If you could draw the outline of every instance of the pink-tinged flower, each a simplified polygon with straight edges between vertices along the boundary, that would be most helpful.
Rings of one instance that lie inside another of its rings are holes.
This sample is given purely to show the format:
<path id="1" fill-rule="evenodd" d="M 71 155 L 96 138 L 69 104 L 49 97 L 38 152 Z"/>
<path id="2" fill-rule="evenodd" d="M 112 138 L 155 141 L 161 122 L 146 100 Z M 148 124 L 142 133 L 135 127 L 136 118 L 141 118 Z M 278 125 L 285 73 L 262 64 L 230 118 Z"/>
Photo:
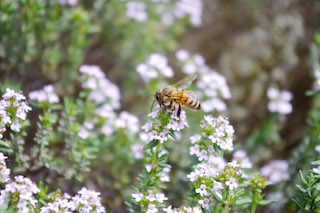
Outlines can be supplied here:
<path id="1" fill-rule="evenodd" d="M 148 17 L 148 15 L 146 11 L 146 5 L 142 2 L 129 1 L 126 5 L 126 16 L 129 18 L 134 19 L 138 21 L 146 21 Z"/>
<path id="2" fill-rule="evenodd" d="M 148 208 L 146 212 L 147 213 L 154 213 L 158 212 L 157 206 L 154 204 L 148 204 Z"/>
<path id="3" fill-rule="evenodd" d="M 142 128 L 145 132 L 149 132 L 150 129 L 152 129 L 152 123 L 151 122 L 146 122 L 148 123 L 144 123 L 146 124 L 141 127 L 141 130 Z"/>
<path id="4" fill-rule="evenodd" d="M 162 203 L 166 200 L 168 200 L 167 196 L 166 198 L 165 195 L 162 193 L 157 193 L 156 196 L 157 201 L 160 203 Z"/>
<path id="5" fill-rule="evenodd" d="M 233 161 L 235 161 L 240 164 L 240 167 L 243 168 L 247 169 L 252 168 L 252 164 L 249 159 L 244 150 L 237 150 L 237 151 L 233 153 Z"/>
<path id="6" fill-rule="evenodd" d="M 202 197 L 208 194 L 207 190 L 206 189 L 206 185 L 202 184 L 201 186 L 200 184 L 200 188 L 198 188 L 194 191 L 199 194 L 200 194 L 201 198 Z"/>
<path id="7" fill-rule="evenodd" d="M 136 67 L 136 70 L 140 75 L 144 82 L 148 82 L 152 79 L 156 78 L 160 75 L 170 78 L 174 76 L 174 73 L 172 69 L 168 64 L 168 62 L 166 57 L 160 54 L 156 53 L 151 53 L 145 62 L 140 64 Z"/>
<path id="8" fill-rule="evenodd" d="M 268 104 L 268 108 L 270 112 L 277 112 L 281 114 L 290 114 L 292 111 L 292 105 L 290 104 L 291 98 L 292 100 L 292 95 L 289 91 L 283 90 L 284 91 L 279 91 L 278 89 L 271 87 L 270 87 L 267 92 L 267 96 L 270 100 Z"/>
<path id="9" fill-rule="evenodd" d="M 209 198 L 204 198 L 203 200 L 199 200 L 198 203 L 199 204 L 203 207 L 201 208 L 205 208 L 203 209 L 209 210 L 209 205 L 211 201 Z"/>
<path id="10" fill-rule="evenodd" d="M 184 16 L 189 16 L 191 24 L 195 25 L 196 26 L 200 26 L 202 21 L 202 7 L 203 9 L 202 1 L 200 0 L 178 0 L 176 3 L 174 13 L 176 17 L 181 18 L 186 17 Z"/>
<path id="11" fill-rule="evenodd" d="M 313 168 L 312 171 L 320 175 L 320 166 L 316 167 L 318 168 Z"/>
<path id="12" fill-rule="evenodd" d="M 195 135 L 190 137 L 190 140 L 192 144 L 194 144 L 200 141 L 201 139 L 201 135 L 197 134 Z"/>
<path id="13" fill-rule="evenodd" d="M 143 194 L 140 192 L 135 192 L 137 193 L 133 193 L 130 195 L 134 198 L 136 202 L 140 202 L 143 198 Z"/>
<path id="14" fill-rule="evenodd" d="M 142 159 L 144 158 L 143 149 L 143 145 L 141 144 L 136 143 L 136 144 L 131 145 L 131 149 L 134 154 L 135 159 Z"/>
<path id="15" fill-rule="evenodd" d="M 272 160 L 266 165 L 262 167 L 260 171 L 261 175 L 262 175 L 268 178 L 268 179 L 271 183 L 275 184 L 283 180 L 285 180 L 289 179 L 289 165 L 288 161 L 284 160 Z"/>
<path id="16" fill-rule="evenodd" d="M 86 139 L 90 136 L 90 134 L 86 129 L 82 129 L 78 132 L 78 136 L 83 139 L 85 140 Z"/>
<path id="17" fill-rule="evenodd" d="M 146 199 L 150 201 L 151 202 L 153 202 L 157 200 L 155 196 L 152 192 L 153 191 L 149 191 L 149 193 L 146 197 Z"/>
<path id="18" fill-rule="evenodd" d="M 231 190 L 238 188 L 238 184 L 236 182 L 235 178 L 230 178 L 229 180 L 225 182 L 225 185 L 229 187 L 230 191 Z"/>
<path id="19" fill-rule="evenodd" d="M 40 102 L 44 102 L 46 101 L 52 104 L 57 103 L 59 103 L 59 98 L 55 92 L 54 89 L 53 85 L 45 85 L 42 90 L 36 90 L 29 93 L 29 98 L 30 100 L 34 100 Z"/>
<path id="20" fill-rule="evenodd" d="M 16 132 L 20 132 L 21 126 L 18 119 L 16 120 L 12 123 L 10 127 L 11 129 L 12 130 Z"/>

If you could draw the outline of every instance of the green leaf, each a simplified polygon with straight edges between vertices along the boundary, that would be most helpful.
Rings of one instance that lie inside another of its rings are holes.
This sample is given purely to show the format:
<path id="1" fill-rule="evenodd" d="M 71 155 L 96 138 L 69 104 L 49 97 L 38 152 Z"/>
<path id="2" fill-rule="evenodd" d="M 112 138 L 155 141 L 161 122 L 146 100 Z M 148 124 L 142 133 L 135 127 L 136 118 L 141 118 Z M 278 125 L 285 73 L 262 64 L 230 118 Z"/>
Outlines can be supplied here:
<path id="1" fill-rule="evenodd" d="M 6 148 L 10 148 L 10 147 L 9 143 L 6 142 L 2 140 L 0 140 L 0 145 L 6 147 Z"/>
<path id="2" fill-rule="evenodd" d="M 299 170 L 299 175 L 301 180 L 303 184 L 307 185 L 307 182 L 303 176 L 302 172 L 303 171 Z"/>
<path id="3" fill-rule="evenodd" d="M 143 149 L 144 151 L 150 149 L 151 149 L 156 146 L 158 145 L 159 141 L 160 140 L 153 140 L 151 141 L 147 144 L 145 145 Z"/>
<path id="4" fill-rule="evenodd" d="M 320 165 L 320 160 L 315 161 L 311 162 L 312 165 L 318 165 L 316 166 Z"/>
<path id="5" fill-rule="evenodd" d="M 261 201 L 257 204 L 264 206 L 269 205 L 278 201 L 275 200 L 263 200 Z"/>
<path id="6" fill-rule="evenodd" d="M 13 152 L 13 150 L 9 148 L 0 148 L 0 152 L 7 153 L 8 154 L 12 154 Z"/>
<path id="7" fill-rule="evenodd" d="M 244 199 L 237 199 L 235 203 L 234 204 L 234 205 L 239 206 L 252 203 L 252 200 L 248 198 Z"/>
<path id="8" fill-rule="evenodd" d="M 301 186 L 297 184 L 296 186 L 302 193 L 306 193 L 308 191 L 305 189 Z"/>
<path id="9" fill-rule="evenodd" d="M 175 135 L 173 130 L 171 128 L 169 135 L 173 138 L 175 139 L 173 140 L 177 140 L 177 139 L 176 135 Z"/>
<path id="10" fill-rule="evenodd" d="M 227 204 L 227 201 L 222 200 L 219 196 L 216 196 L 218 195 L 214 192 L 212 192 L 213 195 L 216 200 L 217 201 L 224 204 Z"/>

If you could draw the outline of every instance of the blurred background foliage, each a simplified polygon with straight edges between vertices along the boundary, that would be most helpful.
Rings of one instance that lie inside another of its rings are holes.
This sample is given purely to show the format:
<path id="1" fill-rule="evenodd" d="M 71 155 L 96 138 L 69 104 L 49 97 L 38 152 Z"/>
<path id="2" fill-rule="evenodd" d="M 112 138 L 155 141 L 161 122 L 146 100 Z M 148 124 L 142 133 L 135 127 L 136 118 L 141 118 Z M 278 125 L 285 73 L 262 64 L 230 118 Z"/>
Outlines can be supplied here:
<path id="1" fill-rule="evenodd" d="M 203 55 L 207 64 L 225 76 L 233 97 L 227 101 L 228 110 L 224 114 L 229 116 L 237 135 L 235 146 L 246 147 L 253 162 L 259 166 L 271 159 L 289 159 L 296 150 L 305 139 L 306 133 L 312 124 L 313 113 L 318 113 L 317 108 L 309 115 L 312 105 L 311 98 L 304 93 L 311 88 L 313 67 L 311 45 L 315 38 L 320 22 L 320 2 L 316 0 L 229 0 L 203 0 L 203 10 L 202 25 L 198 27 L 190 26 L 186 18 L 177 20 L 174 25 L 164 25 L 160 20 L 160 12 L 150 4 L 149 19 L 144 22 L 138 22 L 128 19 L 125 15 L 125 4 L 117 0 L 80 1 L 76 6 L 63 5 L 51 0 L 0 0 L 0 79 L 2 92 L 7 87 L 19 89 L 25 94 L 51 83 L 55 85 L 58 96 L 70 97 L 56 109 L 45 111 L 41 118 L 41 126 L 32 123 L 28 130 L 32 133 L 25 138 L 27 152 L 41 153 L 32 149 L 34 136 L 46 140 L 52 129 L 62 128 L 59 136 L 60 140 L 73 140 L 70 128 L 76 128 L 73 123 L 84 119 L 77 116 L 78 105 L 87 109 L 91 106 L 76 99 L 80 92 L 80 87 L 78 69 L 83 64 L 92 64 L 99 65 L 113 83 L 119 86 L 121 93 L 121 109 L 139 116 L 141 125 L 145 120 L 153 100 L 152 90 L 159 89 L 160 85 L 152 84 L 151 88 L 146 89 L 134 68 L 145 60 L 150 53 L 155 52 L 168 55 L 169 63 L 175 70 L 175 77 L 167 82 L 172 83 L 184 76 L 175 62 L 174 52 L 180 48 Z M 43 180 L 51 189 L 58 187 L 67 192 L 76 191 L 83 182 L 89 186 L 93 186 L 102 192 L 102 199 L 110 212 L 125 212 L 124 198 L 128 197 L 139 170 L 142 166 L 140 162 L 135 162 L 131 159 L 123 160 L 117 165 L 102 152 L 91 160 L 91 171 L 64 174 L 63 170 L 53 174 L 48 171 L 53 169 L 50 165 L 33 172 L 28 169 L 28 164 L 16 172 L 24 172 L 35 180 Z M 188 192 L 185 175 L 192 160 L 184 154 L 188 152 L 189 143 L 174 143 L 170 151 L 169 162 L 172 166 L 169 199 L 174 206 L 181 205 L 183 192 Z M 274 84 L 293 93 L 293 113 L 284 119 L 270 117 L 267 108 L 266 89 Z M 132 137 L 120 131 L 105 146 L 99 150 L 112 149 L 122 155 L 126 154 L 119 151 L 123 146 L 115 147 L 109 145 L 123 137 Z M 189 124 L 200 123 L 203 113 L 188 112 Z M 195 132 L 195 128 L 185 129 L 184 142 Z M 33 110 L 29 116 L 30 120 L 38 120 L 39 110 Z M 48 135 L 37 135 L 37 128 L 47 129 Z M 305 166 L 305 162 L 299 158 L 299 169 Z M 308 114 L 312 122 L 307 125 Z M 51 162 L 50 158 L 41 162 Z M 125 172 L 119 171 L 122 165 Z M 56 152 L 60 151 L 58 142 Z M 91 152 L 99 153 L 98 149 Z M 79 159 L 73 159 L 77 164 Z M 57 164 L 63 165 L 64 161 Z M 102 141 L 107 139 L 96 139 Z"/>

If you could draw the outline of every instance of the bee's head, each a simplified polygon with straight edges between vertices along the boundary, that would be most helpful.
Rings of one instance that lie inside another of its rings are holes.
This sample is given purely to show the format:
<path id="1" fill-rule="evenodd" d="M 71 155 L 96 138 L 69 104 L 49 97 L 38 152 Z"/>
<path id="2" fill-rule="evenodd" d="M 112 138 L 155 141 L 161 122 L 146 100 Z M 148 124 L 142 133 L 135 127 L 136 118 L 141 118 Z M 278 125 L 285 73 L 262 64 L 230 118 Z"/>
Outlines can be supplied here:
<path id="1" fill-rule="evenodd" d="M 163 101 L 162 98 L 160 91 L 155 91 L 154 96 L 156 100 L 159 104 L 160 105 L 161 105 Z"/>

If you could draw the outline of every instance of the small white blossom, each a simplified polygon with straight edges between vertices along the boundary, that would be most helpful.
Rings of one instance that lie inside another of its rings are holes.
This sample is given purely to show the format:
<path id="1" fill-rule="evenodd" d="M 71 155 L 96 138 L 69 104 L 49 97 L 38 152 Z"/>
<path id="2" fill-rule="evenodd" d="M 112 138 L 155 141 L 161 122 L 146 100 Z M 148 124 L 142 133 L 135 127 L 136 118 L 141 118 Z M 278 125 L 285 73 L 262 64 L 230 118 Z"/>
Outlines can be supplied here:
<path id="1" fill-rule="evenodd" d="M 292 95 L 289 91 L 283 90 L 284 91 L 279 91 L 278 89 L 271 87 L 270 87 L 267 92 L 267 95 L 270 100 L 268 104 L 268 108 L 270 112 L 277 112 L 281 114 L 290 114 L 292 111 L 292 105 L 290 104 L 291 98 L 292 100 Z"/>
<path id="2" fill-rule="evenodd" d="M 167 196 L 166 198 L 165 195 L 162 193 L 157 193 L 156 196 L 157 201 L 160 203 L 162 203 L 166 200 L 168 200 Z"/>
<path id="3" fill-rule="evenodd" d="M 289 166 L 288 161 L 284 160 L 272 160 L 266 165 L 262 167 L 260 171 L 261 175 L 262 175 L 268 178 L 268 180 L 274 184 L 275 184 L 283 180 L 285 180 L 289 179 Z"/>
<path id="4" fill-rule="evenodd" d="M 200 188 L 198 188 L 194 191 L 199 194 L 200 194 L 201 198 L 202 197 L 208 194 L 207 190 L 206 189 L 206 185 L 202 184 L 201 186 L 200 184 Z"/>
<path id="5" fill-rule="evenodd" d="M 238 184 L 236 182 L 235 178 L 230 178 L 229 180 L 225 182 L 225 185 L 229 187 L 230 191 L 231 190 L 238 188 Z"/>
<path id="6" fill-rule="evenodd" d="M 138 21 L 146 21 L 148 17 L 148 15 L 146 11 L 146 6 L 143 2 L 129 1 L 126 5 L 126 16 L 129 18 L 134 19 Z"/>
<path id="7" fill-rule="evenodd" d="M 140 202 L 143 198 L 143 194 L 139 192 L 135 192 L 137 193 L 132 193 L 131 195 L 135 200 L 136 202 Z"/>

